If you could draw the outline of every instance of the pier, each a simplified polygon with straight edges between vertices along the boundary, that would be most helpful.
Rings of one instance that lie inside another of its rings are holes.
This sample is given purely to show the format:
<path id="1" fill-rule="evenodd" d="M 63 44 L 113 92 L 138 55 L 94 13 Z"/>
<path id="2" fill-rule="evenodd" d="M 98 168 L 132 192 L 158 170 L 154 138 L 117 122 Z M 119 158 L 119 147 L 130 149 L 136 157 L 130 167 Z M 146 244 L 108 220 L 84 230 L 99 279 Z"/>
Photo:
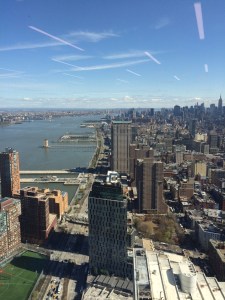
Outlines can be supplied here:
<path id="1" fill-rule="evenodd" d="M 37 174 L 46 174 L 50 175 L 59 174 L 77 174 L 74 172 L 72 172 L 68 170 L 22 170 L 21 172 L 20 170 L 20 175 L 24 175 Z"/>
<path id="2" fill-rule="evenodd" d="M 79 185 L 80 183 L 80 179 L 76 178 L 77 179 L 61 178 L 51 178 L 51 175 L 43 178 L 21 178 L 20 181 L 22 183 L 63 183 L 65 185 Z M 48 178 L 49 176 L 50 178 Z"/>

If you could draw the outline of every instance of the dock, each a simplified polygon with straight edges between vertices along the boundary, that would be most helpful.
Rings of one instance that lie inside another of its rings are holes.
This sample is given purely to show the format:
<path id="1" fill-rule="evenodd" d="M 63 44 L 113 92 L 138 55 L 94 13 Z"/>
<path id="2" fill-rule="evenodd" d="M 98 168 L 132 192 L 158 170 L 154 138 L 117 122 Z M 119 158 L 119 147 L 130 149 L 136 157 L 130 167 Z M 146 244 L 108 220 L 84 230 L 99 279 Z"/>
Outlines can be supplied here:
<path id="1" fill-rule="evenodd" d="M 19 172 L 21 173 L 19 174 L 23 175 L 38 174 L 46 174 L 50 175 L 59 174 L 75 174 L 75 172 L 73 172 L 66 170 L 24 170 Z"/>

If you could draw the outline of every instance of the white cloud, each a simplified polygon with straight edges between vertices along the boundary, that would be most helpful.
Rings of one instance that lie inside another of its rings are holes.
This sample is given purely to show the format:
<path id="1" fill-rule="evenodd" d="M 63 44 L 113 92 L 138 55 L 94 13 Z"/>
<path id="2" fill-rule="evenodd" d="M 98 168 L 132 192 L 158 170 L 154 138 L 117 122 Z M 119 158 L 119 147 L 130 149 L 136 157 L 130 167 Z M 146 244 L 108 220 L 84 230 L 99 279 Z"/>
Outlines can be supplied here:
<path id="1" fill-rule="evenodd" d="M 83 79 L 83 77 L 74 75 L 68 73 L 64 73 L 62 74 L 68 76 L 73 77 L 79 79 Z"/>
<path id="2" fill-rule="evenodd" d="M 157 30 L 158 30 L 167 26 L 171 23 L 170 22 L 169 18 L 165 17 L 163 18 L 162 18 L 156 23 L 155 28 Z"/>
<path id="3" fill-rule="evenodd" d="M 97 42 L 107 38 L 116 37 L 120 36 L 116 34 L 110 31 L 111 32 L 85 32 L 79 31 L 77 32 L 72 32 L 68 34 L 63 35 L 62 38 L 65 38 L 69 40 L 69 43 L 78 42 L 80 41 Z M 52 42 L 32 43 L 21 43 L 13 45 L 5 46 L 0 47 L 0 52 L 6 51 L 25 50 L 42 48 L 51 47 L 61 46 L 65 46 L 65 44 L 60 43 L 62 42 L 56 41 L 58 42 Z"/>
<path id="4" fill-rule="evenodd" d="M 69 37 L 76 38 L 76 40 L 83 41 L 94 42 L 98 42 L 105 39 L 115 37 L 119 37 L 119 35 L 111 31 L 98 32 L 82 31 L 74 31 L 65 36 Z"/>
<path id="5" fill-rule="evenodd" d="M 130 83 L 126 80 L 122 80 L 124 79 L 117 78 L 117 82 L 118 81 L 122 83 Z"/>
<path id="6" fill-rule="evenodd" d="M 76 61 L 88 59 L 93 58 L 93 56 L 77 55 L 59 55 L 61 56 L 56 56 L 52 58 L 53 60 L 66 61 Z"/>
<path id="7" fill-rule="evenodd" d="M 119 68 L 134 65 L 144 63 L 146 63 L 150 61 L 146 59 L 144 60 L 128 61 L 116 63 L 110 64 L 97 65 L 93 66 L 78 67 L 78 66 L 73 69 L 75 71 L 84 71 L 101 70 L 108 69 Z"/>
<path id="8" fill-rule="evenodd" d="M 62 45 L 61 43 L 51 42 L 47 42 L 45 43 L 29 43 L 19 44 L 8 46 L 6 46 L 0 47 L 0 52 L 9 51 L 20 50 L 24 50 L 40 48 L 52 47 Z"/>
<path id="9" fill-rule="evenodd" d="M 17 78 L 21 77 L 21 74 L 22 76 L 23 72 L 19 71 L 6 68 L 0 68 L 0 77 L 1 79 L 8 78 Z"/>
<path id="10" fill-rule="evenodd" d="M 102 57 L 105 59 L 121 59 L 132 58 L 136 58 L 145 57 L 144 51 L 138 50 L 132 50 L 128 52 L 113 54 Z"/>

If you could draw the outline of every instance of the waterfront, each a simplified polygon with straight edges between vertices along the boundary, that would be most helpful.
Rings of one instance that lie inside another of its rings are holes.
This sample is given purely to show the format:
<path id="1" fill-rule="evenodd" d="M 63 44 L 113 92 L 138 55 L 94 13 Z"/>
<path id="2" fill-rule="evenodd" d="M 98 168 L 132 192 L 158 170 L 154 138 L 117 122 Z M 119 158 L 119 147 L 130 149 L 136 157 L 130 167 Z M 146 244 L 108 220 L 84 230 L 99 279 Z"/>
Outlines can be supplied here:
<path id="1" fill-rule="evenodd" d="M 90 142 L 87 146 L 87 143 L 83 144 L 82 143 L 71 145 L 59 145 L 57 142 L 59 138 L 65 134 L 90 134 L 95 132 L 95 128 L 81 128 L 80 124 L 91 118 L 95 117 L 100 120 L 100 116 L 83 116 L 79 117 L 65 117 L 52 119 L 51 121 L 47 120 L 39 120 L 32 122 L 25 122 L 21 124 L 15 124 L 8 126 L 4 126 L 0 127 L 0 150 L 4 151 L 7 146 L 16 149 L 20 155 L 20 170 L 39 170 L 68 169 L 78 167 L 87 167 L 92 157 L 95 150 L 96 144 L 95 142 Z M 50 144 L 54 144 L 54 146 L 46 149 L 42 147 L 44 139 L 48 139 Z"/>
<path id="2" fill-rule="evenodd" d="M 11 147 L 18 151 L 20 156 L 20 170 L 52 170 L 69 169 L 79 167 L 88 167 L 90 161 L 96 149 L 96 142 L 83 143 L 65 144 L 58 143 L 58 139 L 65 134 L 95 134 L 95 128 L 84 128 L 80 127 L 80 124 L 88 120 L 96 118 L 96 120 L 100 120 L 101 116 L 80 116 L 78 117 L 65 117 L 52 119 L 51 121 L 47 120 L 39 120 L 32 122 L 25 122 L 21 124 L 15 124 L 8 126 L 0 126 L 0 151 L 4 151 L 6 147 Z M 20 187 L 29 186 L 37 186 L 41 188 L 60 189 L 68 192 L 70 201 L 77 190 L 77 185 L 65 185 L 62 183 L 53 182 L 49 183 L 38 183 L 22 183 Z M 50 147 L 46 149 L 42 147 L 43 143 L 45 139 L 48 139 Z M 61 177 L 77 177 L 77 173 L 64 175 Z M 21 178 L 32 177 L 39 177 L 43 175 L 37 175 L 33 176 L 29 175 L 22 175 Z"/>

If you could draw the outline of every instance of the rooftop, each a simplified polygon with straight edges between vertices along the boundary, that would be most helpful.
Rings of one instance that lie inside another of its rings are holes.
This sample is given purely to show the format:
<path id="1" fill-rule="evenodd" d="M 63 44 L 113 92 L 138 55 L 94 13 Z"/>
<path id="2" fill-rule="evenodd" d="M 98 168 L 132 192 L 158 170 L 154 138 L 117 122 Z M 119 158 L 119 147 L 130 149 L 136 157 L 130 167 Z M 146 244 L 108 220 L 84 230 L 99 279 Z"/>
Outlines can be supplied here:
<path id="1" fill-rule="evenodd" d="M 165 252 L 158 253 L 151 251 L 144 251 L 144 249 L 134 249 L 134 283 L 135 295 L 134 299 L 138 300 L 145 296 L 146 298 L 170 300 L 171 299 L 175 300 L 178 299 L 208 300 L 215 299 L 224 299 L 225 295 L 225 282 L 218 282 L 216 278 L 212 277 L 206 277 L 202 272 L 196 272 L 194 265 L 188 259 L 183 256 Z"/>
<path id="2" fill-rule="evenodd" d="M 94 182 L 93 187 L 92 185 L 92 190 L 89 195 L 89 197 L 93 197 L 97 198 L 108 199 L 112 200 L 123 201 L 123 193 L 122 189 L 120 185 L 111 185 L 103 184 L 98 182 Z"/>
<path id="3" fill-rule="evenodd" d="M 133 282 L 127 279 L 122 279 L 118 277 L 102 275 L 98 275 L 90 284 L 82 299 L 86 300 L 99 299 L 99 300 L 103 299 L 116 300 L 131 300 L 134 298 L 132 297 L 133 291 Z"/>
<path id="4" fill-rule="evenodd" d="M 216 240 L 211 239 L 210 242 L 215 248 L 218 254 L 223 262 L 224 264 L 225 260 L 225 242 L 223 242 Z"/>

